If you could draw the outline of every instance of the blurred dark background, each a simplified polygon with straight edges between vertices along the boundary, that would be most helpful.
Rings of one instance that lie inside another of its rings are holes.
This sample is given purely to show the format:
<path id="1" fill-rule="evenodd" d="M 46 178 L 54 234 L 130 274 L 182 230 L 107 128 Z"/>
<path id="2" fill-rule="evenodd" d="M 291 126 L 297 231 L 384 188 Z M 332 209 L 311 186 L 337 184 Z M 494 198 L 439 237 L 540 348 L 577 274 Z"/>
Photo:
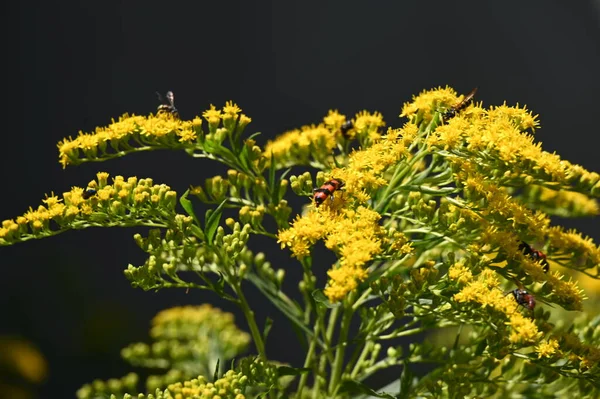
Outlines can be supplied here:
<path id="1" fill-rule="evenodd" d="M 319 121 L 333 107 L 350 116 L 363 109 L 382 111 L 388 125 L 400 126 L 400 106 L 421 90 L 448 84 L 463 94 L 478 86 L 477 99 L 487 105 L 520 102 L 540 115 L 542 127 L 537 134 L 545 149 L 592 170 L 600 171 L 598 151 L 600 94 L 600 9 L 595 1 L 397 2 L 210 2 L 115 1 L 67 1 L 8 2 L 4 6 L 4 84 L 0 220 L 12 218 L 39 204 L 45 193 L 62 193 L 74 185 L 85 186 L 99 170 L 126 176 L 151 177 L 181 192 L 222 170 L 205 160 L 193 160 L 183 153 L 161 152 L 138 154 L 101 164 L 88 164 L 63 170 L 58 163 L 56 144 L 63 136 L 75 136 L 79 130 L 90 131 L 126 112 L 141 114 L 154 112 L 158 103 L 154 92 L 173 90 L 182 118 L 192 118 L 213 103 L 219 107 L 228 99 L 236 101 L 253 120 L 248 131 L 262 131 L 261 143 L 288 129 Z M 49 378 L 36 390 L 40 398 L 72 398 L 77 387 L 96 378 L 118 377 L 130 370 L 119 358 L 120 348 L 134 341 L 147 341 L 149 321 L 156 312 L 169 306 L 209 302 L 237 314 L 236 309 L 210 294 L 195 292 L 146 292 L 131 288 L 121 272 L 128 264 L 141 265 L 145 259 L 132 240 L 133 230 L 97 229 L 67 233 L 53 238 L 0 248 L 0 334 L 25 338 L 37 346 L 49 363 Z M 281 360 L 299 365 L 303 360 L 299 346 L 289 344 L 290 328 L 277 316 L 267 351 Z M 300 265 L 289 261 L 285 252 L 269 256 L 276 267 L 286 267 L 290 282 L 300 277 Z M 598 220 L 565 221 L 599 241 Z M 275 310 L 250 289 L 259 322 Z M 248 329 L 241 316 L 236 316 L 241 328 Z"/>

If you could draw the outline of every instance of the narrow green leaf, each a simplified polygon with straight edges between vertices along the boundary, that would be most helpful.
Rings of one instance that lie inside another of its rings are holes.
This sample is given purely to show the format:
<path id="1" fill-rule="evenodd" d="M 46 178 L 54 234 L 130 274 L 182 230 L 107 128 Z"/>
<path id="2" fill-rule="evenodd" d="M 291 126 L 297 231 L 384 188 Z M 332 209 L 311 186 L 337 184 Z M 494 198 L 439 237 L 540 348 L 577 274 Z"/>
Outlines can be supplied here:
<path id="1" fill-rule="evenodd" d="M 328 308 L 334 308 L 340 306 L 340 303 L 332 304 L 329 300 L 325 295 L 321 289 L 317 289 L 312 292 L 312 296 L 315 301 L 316 302 Z"/>
<path id="2" fill-rule="evenodd" d="M 365 394 L 375 398 L 394 399 L 396 397 L 388 393 L 382 392 L 378 392 L 369 387 L 365 384 L 359 381 L 352 379 L 348 379 L 343 381 L 339 390 L 338 389 L 338 394 L 343 394 L 345 393 L 353 395 L 361 394 Z"/>
<path id="3" fill-rule="evenodd" d="M 197 225 L 199 225 L 199 222 L 194 212 L 192 202 L 187 198 L 189 194 L 189 189 L 185 191 L 185 192 L 180 198 L 180 203 L 188 215 L 192 217 Z"/>
<path id="4" fill-rule="evenodd" d="M 219 370 L 220 364 L 220 360 L 218 357 L 217 361 L 213 375 L 213 382 L 217 381 L 219 377 Z"/>
<path id="5" fill-rule="evenodd" d="M 265 325 L 263 331 L 263 341 L 266 342 L 267 340 L 268 335 L 273 324 L 273 320 L 269 317 L 267 317 L 265 321 Z"/>
<path id="6" fill-rule="evenodd" d="M 397 397 L 399 399 L 408 398 L 410 393 L 410 389 L 412 382 L 412 372 L 408 366 L 409 362 L 405 359 L 403 363 L 403 368 L 402 373 L 400 379 L 400 391 Z"/>
<path id="7" fill-rule="evenodd" d="M 219 206 L 212 212 L 209 215 L 208 211 L 204 229 L 206 237 L 207 243 L 211 246 L 217 229 L 219 225 L 222 214 L 222 211 L 225 205 L 227 200 L 223 200 Z"/>

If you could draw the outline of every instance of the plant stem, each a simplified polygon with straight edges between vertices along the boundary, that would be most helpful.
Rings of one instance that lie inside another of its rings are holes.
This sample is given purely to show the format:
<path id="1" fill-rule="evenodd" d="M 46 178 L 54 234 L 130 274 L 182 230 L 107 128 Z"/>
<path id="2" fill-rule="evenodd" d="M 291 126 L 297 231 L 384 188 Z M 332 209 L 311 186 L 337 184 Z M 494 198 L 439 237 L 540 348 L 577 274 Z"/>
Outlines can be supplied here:
<path id="1" fill-rule="evenodd" d="M 316 322 L 315 321 L 314 334 L 311 339 L 308 352 L 305 359 L 304 366 L 302 367 L 306 368 L 310 367 L 310 366 L 313 361 L 316 346 L 319 332 L 320 332 L 320 323 Z M 297 392 L 297 397 L 300 398 L 302 397 L 302 392 L 306 383 L 308 377 L 308 373 L 304 372 L 301 377 L 300 380 Z"/>
<path id="2" fill-rule="evenodd" d="M 334 362 L 328 391 L 333 398 L 339 387 L 343 366 L 345 350 L 347 345 L 347 339 L 349 331 L 350 323 L 353 314 L 352 307 L 348 305 L 344 311 L 342 318 L 342 320 L 339 337 L 337 344 Z"/>
<path id="3" fill-rule="evenodd" d="M 261 334 L 255 319 L 254 313 L 250 308 L 247 301 L 245 296 L 241 288 L 241 283 L 234 284 L 236 293 L 239 299 L 238 303 L 240 307 L 243 312 L 248 324 L 258 353 L 262 360 L 267 360 L 265 345 Z"/>

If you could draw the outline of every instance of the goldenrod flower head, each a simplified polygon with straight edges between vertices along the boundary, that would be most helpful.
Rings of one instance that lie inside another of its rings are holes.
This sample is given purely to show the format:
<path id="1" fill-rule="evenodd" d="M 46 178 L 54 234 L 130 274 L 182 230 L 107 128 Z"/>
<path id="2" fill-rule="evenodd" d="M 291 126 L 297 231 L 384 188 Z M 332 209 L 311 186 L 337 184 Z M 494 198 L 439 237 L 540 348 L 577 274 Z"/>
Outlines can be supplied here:
<path id="1" fill-rule="evenodd" d="M 223 118 L 226 119 L 236 118 L 237 116 L 241 111 L 241 110 L 236 104 L 231 101 L 227 101 L 225 106 L 223 108 Z"/>
<path id="2" fill-rule="evenodd" d="M 502 106 L 491 106 L 487 114 L 488 119 L 492 121 L 497 120 L 503 120 L 508 119 L 522 131 L 529 129 L 534 130 L 539 127 L 538 115 L 532 115 L 531 112 L 526 109 L 526 107 L 520 108 L 518 104 L 515 106 L 507 106 L 505 102 Z"/>
<path id="3" fill-rule="evenodd" d="M 158 115 L 139 116 L 124 114 L 117 121 L 113 120 L 111 124 L 105 127 L 98 127 L 94 133 L 80 133 L 75 139 L 67 138 L 58 143 L 60 163 L 65 167 L 69 164 L 101 158 L 112 150 L 108 143 L 110 142 L 113 147 L 140 136 L 144 137 L 146 141 L 173 138 L 180 142 L 189 142 L 196 138 L 191 122 L 178 120 L 168 113 L 162 113 Z M 158 141 L 155 145 L 159 145 Z"/>
<path id="4" fill-rule="evenodd" d="M 471 271 L 465 266 L 464 262 L 459 262 L 455 263 L 449 268 L 448 272 L 448 276 L 451 280 L 455 280 L 462 284 L 467 284 L 473 280 L 473 276 Z"/>
<path id="5" fill-rule="evenodd" d="M 220 122 L 222 115 L 221 111 L 216 109 L 216 107 L 212 104 L 211 104 L 209 109 L 203 112 L 202 116 L 211 124 L 217 124 Z"/>
<path id="6" fill-rule="evenodd" d="M 385 126 L 382 114 L 378 112 L 371 113 L 365 110 L 356 114 L 354 122 L 354 128 L 348 132 L 349 138 L 353 138 L 356 136 L 363 136 L 367 138 L 367 142 L 373 142 L 381 137 L 381 133 L 379 132 L 379 128 Z"/>
<path id="7" fill-rule="evenodd" d="M 458 302 L 469 302 L 481 304 L 484 308 L 489 307 L 504 314 L 508 321 L 505 323 L 510 326 L 512 331 L 509 340 L 514 343 L 528 343 L 536 341 L 539 338 L 540 334 L 535 324 L 532 320 L 522 315 L 519 311 L 519 306 L 515 300 L 510 296 L 503 293 L 499 287 L 500 283 L 494 271 L 490 269 L 485 269 L 478 275 L 477 280 L 472 281 L 462 288 L 461 291 L 454 295 L 454 300 Z"/>
<path id="8" fill-rule="evenodd" d="M 346 116 L 338 112 L 338 110 L 329 110 L 328 115 L 323 118 L 323 122 L 325 126 L 333 132 L 338 132 L 344 122 L 346 122 Z"/>
<path id="9" fill-rule="evenodd" d="M 458 97 L 456 92 L 451 87 L 442 88 L 441 87 L 431 90 L 425 90 L 418 95 L 413 97 L 413 101 L 409 103 L 405 103 L 402 109 L 400 116 L 410 118 L 421 112 L 425 120 L 430 120 L 439 107 L 448 108 L 458 103 L 463 97 Z"/>
<path id="10" fill-rule="evenodd" d="M 382 251 L 382 239 L 385 232 L 378 223 L 381 216 L 376 212 L 360 205 L 356 210 L 348 209 L 338 209 L 331 207 L 311 208 L 307 214 L 296 219 L 290 228 L 279 232 L 278 239 L 282 247 L 289 247 L 295 257 L 300 258 L 308 256 L 313 245 L 319 240 L 324 240 L 326 247 L 336 252 L 340 258 L 339 267 L 333 269 L 328 272 L 330 279 L 325 293 L 331 301 L 339 301 L 349 292 L 356 288 L 357 281 L 362 281 L 367 275 L 364 267 L 374 256 Z"/>
<path id="11" fill-rule="evenodd" d="M 556 355 L 560 353 L 559 344 L 556 339 L 545 340 L 540 342 L 536 347 L 536 351 L 538 354 L 538 358 L 546 357 L 551 358 Z"/>
<path id="12" fill-rule="evenodd" d="M 72 227 L 74 221 L 103 224 L 100 220 L 108 222 L 112 218 L 119 218 L 125 216 L 135 218 L 135 212 L 130 215 L 126 215 L 118 209 L 103 206 L 117 200 L 129 207 L 138 206 L 134 203 L 148 202 L 152 196 L 153 200 L 149 209 L 145 209 L 144 212 L 155 212 L 159 215 L 161 211 L 173 210 L 176 203 L 165 195 L 169 190 L 168 186 L 162 185 L 152 185 L 151 179 L 143 179 L 138 182 L 136 178 L 131 178 L 126 181 L 120 176 L 115 176 L 113 185 L 105 184 L 109 174 L 99 173 L 100 181 L 91 183 L 88 187 L 97 187 L 97 191 L 93 196 L 84 199 L 83 194 L 85 190 L 81 187 L 73 187 L 69 192 L 63 193 L 62 197 L 51 195 L 42 200 L 47 206 L 40 205 L 37 209 L 31 208 L 21 216 L 17 218 L 18 224 L 11 220 L 3 221 L 0 233 L 0 246 L 32 238 L 39 234 L 52 235 Z M 136 194 L 130 197 L 131 192 Z M 121 187 L 118 191 L 115 187 Z"/>
<path id="13" fill-rule="evenodd" d="M 334 134 L 324 124 L 316 125 L 304 126 L 300 129 L 289 131 L 279 136 L 274 140 L 267 143 L 265 147 L 264 154 L 272 154 L 276 159 L 286 165 L 297 165 L 308 164 L 314 158 L 321 160 L 327 159 L 336 145 L 336 139 Z"/>

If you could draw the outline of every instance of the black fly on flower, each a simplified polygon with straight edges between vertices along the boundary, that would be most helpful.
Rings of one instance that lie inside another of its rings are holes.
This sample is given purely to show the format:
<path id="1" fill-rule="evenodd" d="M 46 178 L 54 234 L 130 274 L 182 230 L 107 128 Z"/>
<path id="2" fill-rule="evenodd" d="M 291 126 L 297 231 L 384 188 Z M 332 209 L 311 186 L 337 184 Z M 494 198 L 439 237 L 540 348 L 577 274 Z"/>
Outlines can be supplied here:
<path id="1" fill-rule="evenodd" d="M 168 91 L 164 97 L 158 92 L 156 92 L 158 98 L 161 103 L 157 108 L 157 114 L 161 114 L 165 113 L 174 116 L 175 118 L 179 118 L 179 114 L 177 109 L 174 104 L 174 94 L 172 91 Z"/>

